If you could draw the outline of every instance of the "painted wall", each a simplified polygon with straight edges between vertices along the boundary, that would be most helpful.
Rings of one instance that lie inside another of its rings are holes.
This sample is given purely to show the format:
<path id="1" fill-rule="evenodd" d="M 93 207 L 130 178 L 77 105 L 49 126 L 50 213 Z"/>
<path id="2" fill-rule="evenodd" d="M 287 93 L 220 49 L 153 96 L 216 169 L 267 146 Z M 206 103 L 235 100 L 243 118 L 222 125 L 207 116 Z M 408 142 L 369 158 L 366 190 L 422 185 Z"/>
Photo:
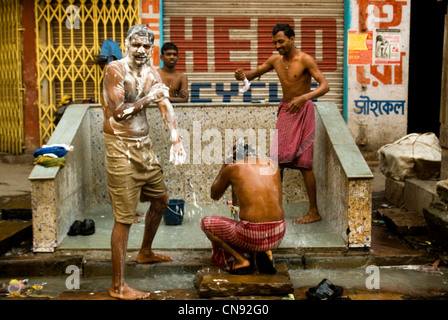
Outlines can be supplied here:
<path id="1" fill-rule="evenodd" d="M 22 57 L 22 74 L 24 93 L 24 141 L 25 149 L 30 151 L 34 150 L 40 146 L 39 119 L 37 80 L 36 50 L 35 29 L 35 20 L 34 3 L 29 3 L 31 1 L 21 0 L 22 12 L 22 42 L 27 44 L 27 50 L 23 50 Z"/>
<path id="2" fill-rule="evenodd" d="M 407 134 L 408 102 L 409 45 L 410 15 L 410 0 L 349 0 L 350 8 L 346 8 L 347 38 L 347 92 L 345 104 L 349 128 L 357 144 L 367 157 L 376 158 L 376 151 L 383 145 L 394 141 Z"/>
<path id="3" fill-rule="evenodd" d="M 153 65 L 158 67 L 160 63 L 160 54 L 161 42 L 163 42 L 163 31 L 162 33 L 159 31 L 163 30 L 163 22 L 160 17 L 162 10 L 163 0 L 141 0 L 141 24 L 147 24 L 148 26 L 154 33 L 155 38 L 152 56 L 152 61 Z M 162 22 L 162 25 L 159 24 Z"/>

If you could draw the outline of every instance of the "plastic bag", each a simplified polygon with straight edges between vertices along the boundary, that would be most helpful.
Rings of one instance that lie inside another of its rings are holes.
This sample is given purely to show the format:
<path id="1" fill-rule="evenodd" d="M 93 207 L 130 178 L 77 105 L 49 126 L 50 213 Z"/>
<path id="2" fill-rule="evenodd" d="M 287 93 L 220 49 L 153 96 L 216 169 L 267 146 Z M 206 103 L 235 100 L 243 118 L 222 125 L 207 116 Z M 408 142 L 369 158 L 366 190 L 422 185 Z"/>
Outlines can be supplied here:
<path id="1" fill-rule="evenodd" d="M 422 134 L 412 133 L 401 138 L 393 143 L 385 145 L 378 150 L 379 160 L 379 166 L 381 171 L 385 176 L 399 181 L 403 181 L 407 178 L 411 178 L 416 176 L 420 179 L 426 179 L 435 178 L 440 174 L 441 154 L 441 149 L 439 141 L 434 133 L 426 133 Z"/>

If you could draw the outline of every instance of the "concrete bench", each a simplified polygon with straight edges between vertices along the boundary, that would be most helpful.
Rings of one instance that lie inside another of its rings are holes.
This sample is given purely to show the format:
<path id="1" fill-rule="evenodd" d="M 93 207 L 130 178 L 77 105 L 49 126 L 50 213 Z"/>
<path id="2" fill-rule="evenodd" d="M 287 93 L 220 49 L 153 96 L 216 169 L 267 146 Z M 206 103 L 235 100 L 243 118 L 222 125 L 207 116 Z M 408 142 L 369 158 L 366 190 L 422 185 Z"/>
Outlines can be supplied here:
<path id="1" fill-rule="evenodd" d="M 102 129 L 103 115 L 100 104 L 80 104 L 69 106 L 47 144 L 66 144 L 74 146 L 74 150 L 66 154 L 66 165 L 62 168 L 57 167 L 45 168 L 37 165 L 31 173 L 33 224 L 33 251 L 38 252 L 53 252 L 62 241 L 74 220 L 82 220 L 84 214 L 94 206 L 110 203 L 104 165 L 104 149 Z M 224 141 L 228 133 L 232 134 L 240 129 L 250 140 L 250 134 L 255 134 L 256 143 L 263 153 L 269 152 L 270 142 L 270 130 L 275 128 L 277 105 L 254 103 L 232 103 L 224 104 L 213 103 L 209 104 L 175 104 L 175 111 L 184 136 L 184 147 L 189 147 L 189 164 L 177 168 L 169 163 L 169 134 L 155 105 L 146 110 L 151 129 L 150 136 L 153 142 L 153 149 L 164 169 L 164 174 L 171 198 L 183 198 L 188 203 L 212 204 L 209 194 L 210 187 L 222 164 L 215 159 L 224 159 L 226 147 L 222 142 L 222 154 L 213 155 L 213 138 L 220 137 Z M 348 248 L 370 247 L 371 187 L 372 174 L 356 145 L 336 105 L 331 103 L 315 103 L 316 131 L 314 166 L 317 183 L 319 209 L 322 215 L 346 242 Z M 304 202 L 308 201 L 302 177 L 298 170 L 286 170 L 283 183 L 284 202 Z M 222 199 L 231 200 L 230 189 Z"/>

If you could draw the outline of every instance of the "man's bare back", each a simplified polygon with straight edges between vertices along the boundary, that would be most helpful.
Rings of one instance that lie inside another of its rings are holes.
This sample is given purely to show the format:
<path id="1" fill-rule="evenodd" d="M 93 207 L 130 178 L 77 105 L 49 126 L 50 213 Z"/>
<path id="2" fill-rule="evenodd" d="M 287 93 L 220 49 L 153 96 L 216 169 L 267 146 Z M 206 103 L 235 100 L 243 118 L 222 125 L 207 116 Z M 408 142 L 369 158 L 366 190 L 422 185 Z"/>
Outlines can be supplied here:
<path id="1" fill-rule="evenodd" d="M 234 186 L 236 194 L 238 198 L 240 208 L 239 219 L 257 223 L 264 222 L 281 221 L 284 217 L 284 213 L 282 205 L 282 194 L 280 174 L 278 168 L 273 169 L 273 163 L 260 163 L 259 159 L 256 164 L 250 164 L 246 158 L 244 163 L 225 164 L 216 178 L 211 189 L 211 195 L 212 199 L 219 199 L 221 196 L 230 185 Z M 273 170 L 267 174 L 262 174 L 268 170 Z"/>

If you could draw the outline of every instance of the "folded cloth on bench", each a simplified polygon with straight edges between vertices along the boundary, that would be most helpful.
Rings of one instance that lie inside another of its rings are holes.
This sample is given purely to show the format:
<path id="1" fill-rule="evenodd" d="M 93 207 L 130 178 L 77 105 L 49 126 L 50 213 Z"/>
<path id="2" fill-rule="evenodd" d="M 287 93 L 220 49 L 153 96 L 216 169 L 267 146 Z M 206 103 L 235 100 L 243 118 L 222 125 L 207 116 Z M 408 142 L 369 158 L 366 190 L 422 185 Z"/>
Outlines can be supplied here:
<path id="1" fill-rule="evenodd" d="M 53 154 L 57 157 L 64 157 L 67 152 L 66 148 L 65 148 L 61 146 L 54 146 L 50 147 L 40 148 L 36 150 L 35 150 L 33 154 L 36 159 L 39 155 Z"/>

